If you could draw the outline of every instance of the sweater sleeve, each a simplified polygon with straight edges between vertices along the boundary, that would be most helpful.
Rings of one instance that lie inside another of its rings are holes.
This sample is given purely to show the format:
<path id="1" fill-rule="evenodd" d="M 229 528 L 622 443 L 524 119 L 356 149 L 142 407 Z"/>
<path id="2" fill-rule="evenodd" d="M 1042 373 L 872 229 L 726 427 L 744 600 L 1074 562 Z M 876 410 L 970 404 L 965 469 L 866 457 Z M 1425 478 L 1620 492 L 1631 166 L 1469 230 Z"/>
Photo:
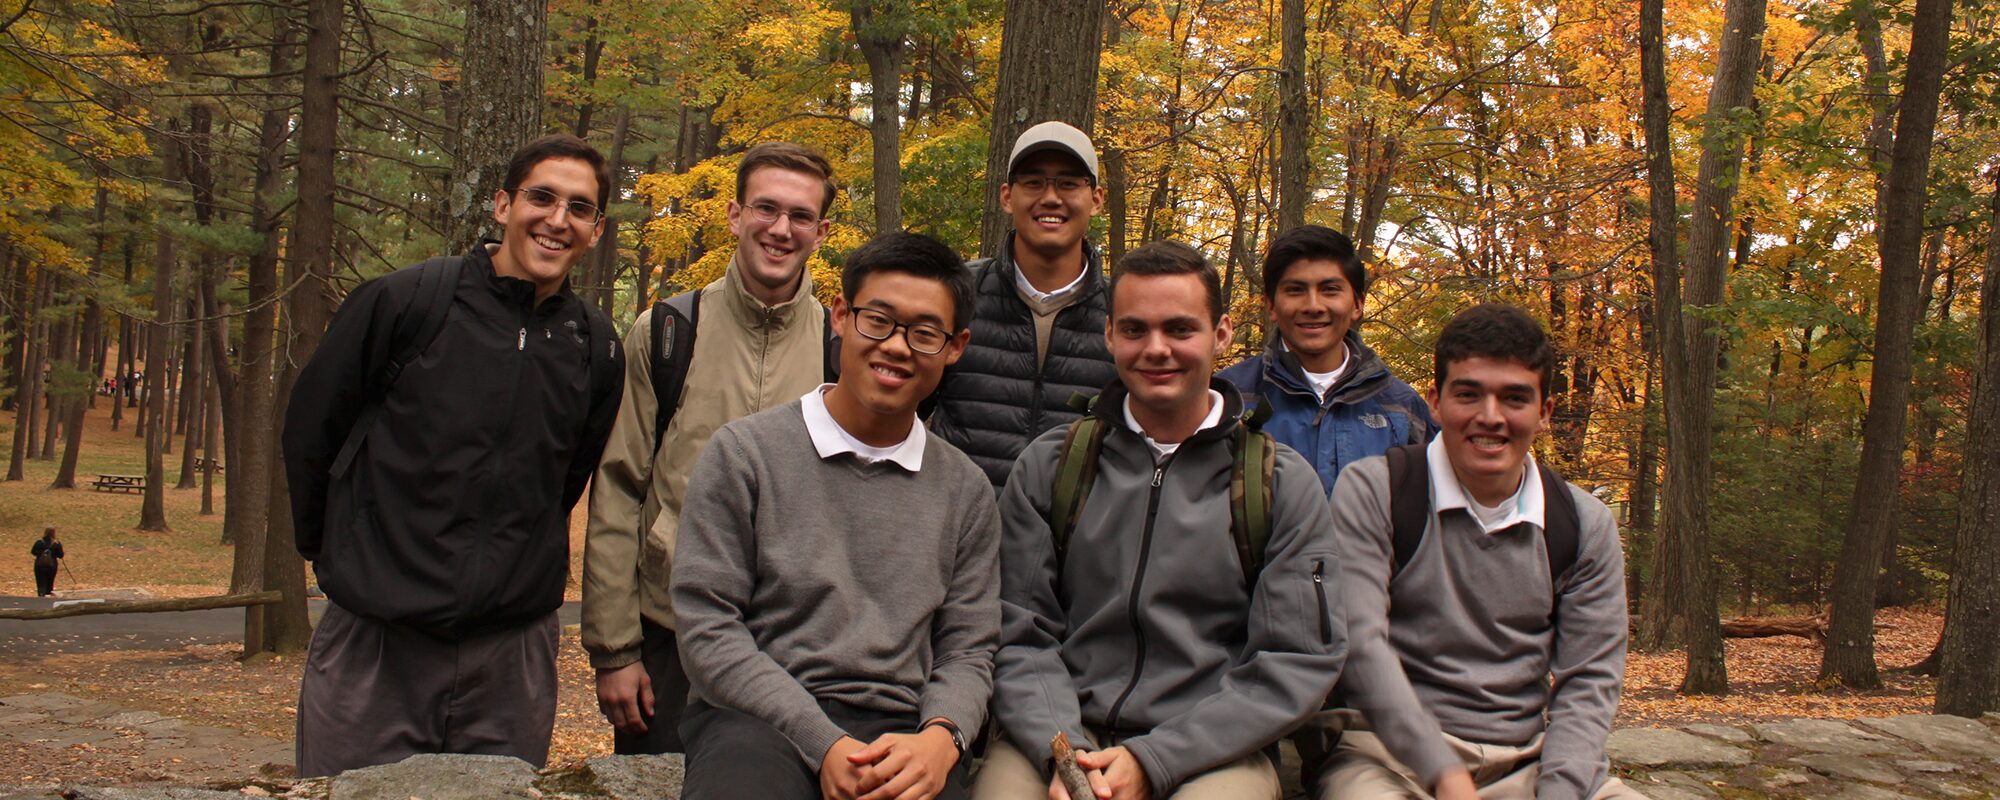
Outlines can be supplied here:
<path id="1" fill-rule="evenodd" d="M 360 416 L 381 367 L 390 358 L 388 347 L 403 301 L 391 300 L 387 287 L 400 272 L 359 284 L 337 309 L 321 341 L 299 373 L 287 404 L 281 439 L 298 551 L 308 560 L 317 559 L 322 546 L 327 497 L 335 460 Z"/>
<path id="2" fill-rule="evenodd" d="M 679 651 L 692 685 L 699 696 L 716 706 L 736 710 L 770 725 L 792 742 L 811 769 L 817 771 L 831 745 L 847 734 L 822 711 L 808 690 L 759 647 L 745 621 L 755 583 L 757 475 L 735 428 L 726 425 L 711 439 L 690 476 L 671 579 L 671 597 L 679 621 Z"/>
<path id="3" fill-rule="evenodd" d="M 1332 496 L 1333 528 L 1341 559 L 1341 592 L 1345 601 L 1351 646 L 1342 688 L 1347 701 L 1365 714 L 1372 729 L 1390 754 L 1415 772 L 1423 788 L 1432 788 L 1445 769 L 1460 763 L 1444 739 L 1440 724 L 1418 697 L 1388 636 L 1393 546 L 1386 459 L 1378 456 L 1358 461 L 1342 472 Z"/>
<path id="4" fill-rule="evenodd" d="M 1028 446 L 1017 460 L 999 497 L 1002 523 L 1000 569 L 1001 648 L 995 658 L 993 712 L 1002 732 L 1033 764 L 1045 764 L 1050 757 L 1049 742 L 1058 731 L 1080 746 L 1093 741 L 1085 728 L 1074 682 L 1062 656 L 1061 645 L 1067 634 L 1067 620 L 1058 598 L 1056 557 L 1046 511 L 1051 505 L 1052 472 L 1064 432 L 1059 428 Z"/>
<path id="5" fill-rule="evenodd" d="M 1124 743 L 1140 762 L 1155 794 L 1171 793 L 1185 781 L 1269 745 L 1319 709 L 1338 678 L 1347 652 L 1346 625 L 1340 598 L 1327 584 L 1340 570 L 1327 506 L 1316 471 L 1295 452 L 1280 446 L 1274 484 L 1273 527 L 1262 568 L 1252 592 L 1244 651 L 1248 656 L 1225 674 L 1218 691 L 1183 713 Z"/>
<path id="6" fill-rule="evenodd" d="M 593 479 L 582 571 L 582 641 L 594 668 L 609 670 L 639 661 L 642 642 L 640 567 L 640 543 L 643 506 L 653 478 L 656 405 L 651 382 L 651 309 L 641 313 L 626 336 L 623 398 Z"/>
<path id="7" fill-rule="evenodd" d="M 1602 503 L 1570 487 L 1563 487 L 1575 496 L 1581 523 L 1579 559 L 1562 583 L 1562 590 L 1557 599 L 1555 645 L 1550 667 L 1552 675 L 1537 797 L 1555 800 L 1585 800 L 1607 779 L 1608 767 L 1604 750 L 1618 705 L 1626 656 L 1628 626 L 1623 557 L 1614 520 Z"/>
<path id="8" fill-rule="evenodd" d="M 993 663 L 1000 629 L 998 558 L 999 523 L 989 484 L 978 468 L 966 463 L 965 485 L 972 487 L 978 496 L 966 499 L 968 518 L 959 535 L 945 600 L 933 617 L 931 635 L 934 662 L 919 698 L 919 721 L 945 717 L 970 737 L 982 729 L 993 688 Z"/>

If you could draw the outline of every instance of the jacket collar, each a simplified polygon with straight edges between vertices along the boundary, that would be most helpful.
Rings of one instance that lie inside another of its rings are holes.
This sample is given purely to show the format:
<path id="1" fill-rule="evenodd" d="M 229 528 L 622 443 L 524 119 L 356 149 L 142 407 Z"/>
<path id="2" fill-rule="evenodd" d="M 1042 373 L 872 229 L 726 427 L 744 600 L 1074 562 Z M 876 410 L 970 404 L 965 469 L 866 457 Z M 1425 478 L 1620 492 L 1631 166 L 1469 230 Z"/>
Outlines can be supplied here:
<path id="1" fill-rule="evenodd" d="M 996 282 L 987 290 L 1015 294 L 1014 277 L 1019 269 L 1012 255 L 1013 245 L 1016 233 L 1010 230 L 996 256 L 992 259 L 991 266 L 1000 268 L 987 270 L 986 280 Z M 1086 239 L 1081 242 L 1085 262 L 1081 281 L 1076 290 L 1075 301 L 1081 301 L 1104 289 L 1106 285 L 1100 252 L 1093 243 Z"/>
<path id="2" fill-rule="evenodd" d="M 776 305 L 768 306 L 749 292 L 742 278 L 735 256 L 732 257 L 722 279 L 722 289 L 731 300 L 727 305 L 736 311 L 747 327 L 783 329 L 800 316 L 799 309 L 808 303 L 816 304 L 810 271 L 806 270 L 792 296 Z"/>
<path id="3" fill-rule="evenodd" d="M 1182 446 L 1228 439 L 1243 423 L 1243 403 L 1240 392 L 1234 385 L 1213 374 L 1208 388 L 1222 395 L 1224 405 L 1221 421 L 1213 427 L 1201 429 L 1184 441 Z M 1124 418 L 1124 404 L 1129 393 L 1121 381 L 1113 380 L 1091 401 L 1090 412 L 1111 430 L 1137 437 L 1126 425 Z"/>
<path id="4" fill-rule="evenodd" d="M 523 279 L 498 275 L 492 259 L 492 250 L 501 245 L 499 239 L 483 238 L 466 253 L 466 263 L 493 295 L 510 304 L 528 305 L 534 304 L 535 288 L 533 283 Z M 562 307 L 573 295 L 570 278 L 566 276 L 556 291 L 542 304 L 535 306 L 536 310 L 554 310 Z"/>
<path id="5" fill-rule="evenodd" d="M 1386 366 L 1375 352 L 1363 343 L 1357 331 L 1350 329 L 1342 340 L 1350 352 L 1350 368 L 1328 392 L 1323 402 L 1329 404 L 1337 400 L 1350 399 L 1355 392 L 1366 390 L 1387 375 Z M 1296 355 L 1283 346 L 1282 339 L 1274 338 L 1264 354 L 1263 368 L 1264 378 L 1286 392 L 1311 397 L 1315 394 Z"/>

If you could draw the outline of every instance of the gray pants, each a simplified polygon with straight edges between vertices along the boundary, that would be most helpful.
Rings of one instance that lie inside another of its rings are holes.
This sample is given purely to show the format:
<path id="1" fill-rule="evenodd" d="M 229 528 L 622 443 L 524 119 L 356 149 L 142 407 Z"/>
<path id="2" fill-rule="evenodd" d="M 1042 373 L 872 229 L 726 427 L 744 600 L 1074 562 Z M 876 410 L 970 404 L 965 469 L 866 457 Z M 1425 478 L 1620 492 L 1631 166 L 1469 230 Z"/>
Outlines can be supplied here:
<path id="1" fill-rule="evenodd" d="M 300 777 L 328 775 L 351 769 L 395 762 L 419 753 L 459 753 L 515 756 L 539 767 L 546 761 L 554 720 L 556 691 L 555 658 L 559 629 L 556 613 L 515 628 L 454 642 L 437 639 L 403 626 L 356 616 L 330 603 L 312 638 L 300 691 L 296 759 Z"/>

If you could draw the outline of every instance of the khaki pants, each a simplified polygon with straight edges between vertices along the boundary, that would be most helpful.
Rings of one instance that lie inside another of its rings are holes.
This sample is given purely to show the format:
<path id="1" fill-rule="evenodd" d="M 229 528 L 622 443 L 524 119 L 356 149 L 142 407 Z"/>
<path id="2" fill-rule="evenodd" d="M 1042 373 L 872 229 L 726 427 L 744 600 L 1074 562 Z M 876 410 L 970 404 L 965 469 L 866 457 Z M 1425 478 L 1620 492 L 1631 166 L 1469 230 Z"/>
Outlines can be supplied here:
<path id="1" fill-rule="evenodd" d="M 1278 800 L 1281 788 L 1276 771 L 1264 754 L 1254 754 L 1246 758 L 1210 771 L 1183 783 L 1167 800 Z M 990 742 L 983 762 L 975 778 L 972 800 L 1047 800 L 1050 780 L 1004 737 L 995 736 Z"/>
<path id="2" fill-rule="evenodd" d="M 1349 729 L 1343 734 L 1318 789 L 1318 800 L 1373 800 L 1377 798 L 1428 800 L 1432 797 L 1411 769 L 1390 755 L 1377 736 L 1370 731 Z M 1542 740 L 1540 736 L 1525 746 L 1515 747 L 1476 744 L 1445 734 L 1446 742 L 1463 761 L 1483 800 L 1534 800 Z M 1643 796 L 1613 776 L 1592 796 L 1592 800 L 1646 800 Z"/>

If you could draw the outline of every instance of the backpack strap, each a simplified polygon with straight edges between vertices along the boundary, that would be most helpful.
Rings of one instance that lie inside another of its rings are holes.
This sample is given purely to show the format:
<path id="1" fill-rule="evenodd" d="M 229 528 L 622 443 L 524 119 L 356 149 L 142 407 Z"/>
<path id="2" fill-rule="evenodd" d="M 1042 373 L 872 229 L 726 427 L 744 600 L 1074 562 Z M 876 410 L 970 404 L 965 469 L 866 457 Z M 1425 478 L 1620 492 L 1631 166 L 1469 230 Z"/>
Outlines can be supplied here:
<path id="1" fill-rule="evenodd" d="M 822 332 L 823 358 L 823 383 L 835 383 L 839 378 L 840 340 L 834 333 L 831 310 L 822 306 L 823 317 Z"/>
<path id="2" fill-rule="evenodd" d="M 669 424 L 677 411 L 684 388 L 697 332 L 702 289 L 697 288 L 654 303 L 650 322 L 652 351 L 651 368 L 652 387 L 656 403 L 656 418 L 653 452 L 657 453 Z"/>
<path id="3" fill-rule="evenodd" d="M 1423 538 L 1430 514 L 1429 470 L 1426 455 L 1426 445 L 1404 445 L 1391 448 L 1386 452 L 1390 486 L 1393 556 L 1391 578 L 1401 571 L 1413 557 Z"/>
<path id="4" fill-rule="evenodd" d="M 1103 420 L 1087 415 L 1069 426 L 1058 456 L 1049 520 L 1056 559 L 1057 573 L 1061 572 L 1066 555 L 1066 545 L 1096 477 L 1100 452 L 1105 433 Z"/>
<path id="5" fill-rule="evenodd" d="M 364 408 L 351 428 L 330 468 L 330 473 L 336 477 L 343 475 L 385 407 L 388 395 L 406 367 L 422 354 L 435 339 L 444 326 L 463 268 L 465 256 L 436 256 L 408 269 L 416 271 L 416 285 L 392 331 L 390 358 L 378 371 Z"/>
<path id="6" fill-rule="evenodd" d="M 1272 489 L 1275 467 L 1275 444 L 1270 435 L 1247 425 L 1239 425 L 1234 437 L 1236 446 L 1230 489 L 1232 531 L 1247 586 L 1256 586 L 1272 530 Z"/>
<path id="7" fill-rule="evenodd" d="M 1551 579 L 1559 595 L 1561 577 L 1571 569 L 1579 558 L 1580 544 L 1580 519 L 1579 512 L 1566 480 L 1552 469 L 1538 462 L 1545 503 L 1545 519 L 1544 534 Z"/>

